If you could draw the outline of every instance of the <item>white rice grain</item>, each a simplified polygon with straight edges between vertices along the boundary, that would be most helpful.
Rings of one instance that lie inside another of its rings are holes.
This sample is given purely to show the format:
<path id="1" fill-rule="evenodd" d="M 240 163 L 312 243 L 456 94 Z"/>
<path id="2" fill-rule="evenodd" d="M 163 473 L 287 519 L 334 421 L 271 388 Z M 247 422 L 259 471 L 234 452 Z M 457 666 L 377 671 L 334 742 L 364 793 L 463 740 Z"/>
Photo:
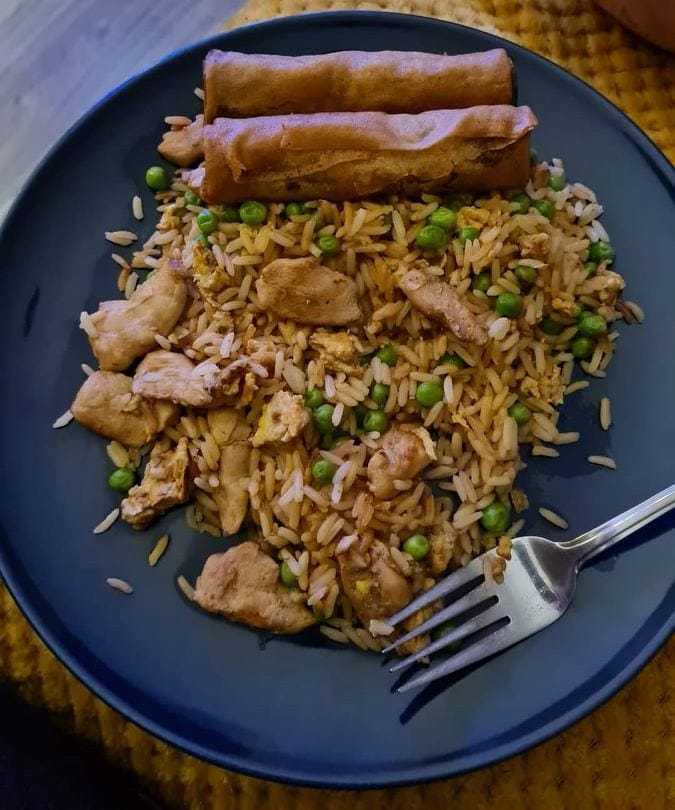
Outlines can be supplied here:
<path id="1" fill-rule="evenodd" d="M 119 230 L 117 231 L 106 231 L 104 235 L 106 240 L 114 244 L 122 246 L 129 246 L 138 239 L 138 236 L 131 231 Z"/>
<path id="2" fill-rule="evenodd" d="M 168 546 L 170 538 L 169 534 L 163 534 L 158 540 L 148 556 L 148 563 L 152 568 L 156 565 L 166 550 Z"/>
<path id="3" fill-rule="evenodd" d="M 604 397 L 600 399 L 599 414 L 599 418 L 601 426 L 605 431 L 609 430 L 612 423 L 611 407 L 610 398 Z"/>
<path id="4" fill-rule="evenodd" d="M 587 460 L 591 463 L 600 466 L 604 467 L 609 469 L 616 470 L 617 468 L 616 462 L 611 457 L 599 455 L 590 455 Z"/>
<path id="5" fill-rule="evenodd" d="M 369 632 L 374 636 L 389 636 L 394 632 L 395 628 L 382 620 L 372 619 L 369 624 Z"/>
<path id="6" fill-rule="evenodd" d="M 135 219 L 140 221 L 144 218 L 144 214 L 142 200 L 138 195 L 134 195 L 132 199 L 132 212 Z"/>
<path id="7" fill-rule="evenodd" d="M 186 598 L 191 601 L 195 601 L 195 590 L 194 588 L 183 575 L 179 575 L 176 580 L 176 583 Z"/>
<path id="8" fill-rule="evenodd" d="M 118 591 L 128 595 L 133 593 L 133 587 L 126 581 L 115 577 L 111 577 L 106 579 L 106 583 L 112 588 Z"/>
<path id="9" fill-rule="evenodd" d="M 543 507 L 539 507 L 538 511 L 541 516 L 550 523 L 561 529 L 567 529 L 569 525 L 567 521 L 563 518 L 551 510 Z"/>
<path id="10" fill-rule="evenodd" d="M 166 351 L 171 351 L 172 345 L 170 341 L 165 337 L 159 334 L 155 334 L 154 337 L 155 340 L 160 347 Z"/>
<path id="11" fill-rule="evenodd" d="M 85 363 L 81 363 L 81 369 L 83 372 L 87 377 L 91 376 L 94 372 L 95 370 L 89 365 Z"/>
<path id="12" fill-rule="evenodd" d="M 358 539 L 358 534 L 353 534 L 351 535 L 346 535 L 342 537 L 336 546 L 335 550 L 335 554 L 338 555 L 343 553 L 347 551 Z"/>
<path id="13" fill-rule="evenodd" d="M 69 408 L 68 410 L 55 420 L 52 426 L 54 429 L 58 429 L 67 426 L 74 418 L 73 414 Z"/>
<path id="14" fill-rule="evenodd" d="M 120 514 L 120 509 L 115 507 L 93 530 L 93 534 L 99 534 L 103 533 L 109 529 L 115 523 L 118 518 Z"/>
<path id="15" fill-rule="evenodd" d="M 340 401 L 335 407 L 331 419 L 332 423 L 334 427 L 339 426 L 341 422 L 344 415 L 344 404 Z"/>

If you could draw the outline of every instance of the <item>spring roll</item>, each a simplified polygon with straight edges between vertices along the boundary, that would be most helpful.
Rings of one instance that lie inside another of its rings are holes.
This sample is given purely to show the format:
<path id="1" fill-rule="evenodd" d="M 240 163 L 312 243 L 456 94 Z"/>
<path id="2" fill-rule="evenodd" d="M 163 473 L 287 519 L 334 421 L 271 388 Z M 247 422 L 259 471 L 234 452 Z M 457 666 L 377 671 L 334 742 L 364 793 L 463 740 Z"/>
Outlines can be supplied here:
<path id="1" fill-rule="evenodd" d="M 415 113 L 427 110 L 461 108 L 470 106 L 514 103 L 515 87 L 513 64 L 503 48 L 490 51 L 449 56 L 416 52 L 386 51 L 373 52 L 351 51 L 296 57 L 210 51 L 204 61 L 203 84 L 205 95 L 204 113 L 206 122 L 211 123 L 218 117 L 247 117 L 301 113 L 363 111 L 374 110 L 392 113 Z"/>
<path id="2" fill-rule="evenodd" d="M 204 129 L 205 165 L 187 175 L 188 182 L 208 204 L 254 199 L 275 201 L 317 199 L 344 200 L 379 194 L 398 193 L 412 195 L 427 191 L 473 191 L 525 187 L 529 173 L 529 133 L 538 123 L 529 107 L 485 106 L 459 110 L 430 111 L 416 115 L 389 115 L 381 112 L 331 113 L 239 119 L 219 119 Z"/>

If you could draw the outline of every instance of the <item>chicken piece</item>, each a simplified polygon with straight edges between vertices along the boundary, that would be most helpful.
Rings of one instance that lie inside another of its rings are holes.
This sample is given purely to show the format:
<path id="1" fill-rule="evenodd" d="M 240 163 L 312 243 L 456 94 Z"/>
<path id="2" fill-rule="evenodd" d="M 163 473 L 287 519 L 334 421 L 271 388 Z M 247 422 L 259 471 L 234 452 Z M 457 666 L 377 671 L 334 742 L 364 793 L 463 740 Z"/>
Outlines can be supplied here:
<path id="1" fill-rule="evenodd" d="M 444 573 L 448 566 L 452 558 L 457 534 L 450 524 L 446 522 L 432 533 L 430 537 L 430 548 L 428 561 L 430 566 L 431 572 L 434 576 L 438 576 Z"/>
<path id="2" fill-rule="evenodd" d="M 189 459 L 187 437 L 182 437 L 174 449 L 166 449 L 160 444 L 156 444 L 152 451 L 140 484 L 132 487 L 121 504 L 121 518 L 137 529 L 143 529 L 163 513 L 172 507 L 188 500 L 188 478 L 187 478 Z"/>
<path id="3" fill-rule="evenodd" d="M 370 491 L 378 498 L 385 499 L 393 497 L 397 492 L 393 482 L 397 480 L 414 479 L 432 459 L 427 450 L 424 442 L 418 434 L 419 428 L 408 424 L 392 427 L 384 436 L 381 447 L 370 459 L 367 470 Z"/>
<path id="4" fill-rule="evenodd" d="M 98 434 L 127 446 L 137 447 L 145 444 L 179 417 L 179 408 L 170 402 L 149 400 L 132 393 L 132 379 L 124 374 L 102 371 L 96 371 L 87 378 L 79 390 L 71 407 L 75 419 L 82 425 Z"/>
<path id="5" fill-rule="evenodd" d="M 196 581 L 195 601 L 205 610 L 223 615 L 230 620 L 256 628 L 282 634 L 292 634 L 300 632 L 315 623 L 315 618 L 305 606 L 296 600 L 300 596 L 284 586 L 279 579 L 279 568 L 276 562 L 262 551 L 256 542 L 249 541 L 233 547 L 224 553 L 214 554 L 207 559 L 201 574 Z"/>
<path id="6" fill-rule="evenodd" d="M 362 316 L 358 305 L 356 284 L 346 275 L 322 266 L 313 256 L 295 259 L 276 259 L 266 266 L 256 284 L 260 307 L 273 313 L 280 318 L 306 324 L 331 325 L 343 325 L 357 320 Z"/>
<path id="7" fill-rule="evenodd" d="M 208 361 L 196 365 L 186 356 L 179 353 L 161 350 L 157 350 L 146 355 L 139 365 L 134 376 L 132 386 L 133 392 L 151 399 L 169 400 L 175 403 L 200 408 L 220 407 L 231 398 L 230 383 L 231 374 Z M 239 382 L 234 379 L 235 395 L 239 392 Z"/>
<path id="8" fill-rule="evenodd" d="M 350 372 L 358 354 L 358 348 L 356 340 L 352 335 L 346 332 L 319 332 L 313 334 L 309 341 L 311 346 L 320 353 L 326 368 L 338 371 Z"/>
<path id="9" fill-rule="evenodd" d="M 304 406 L 303 399 L 300 395 L 294 395 L 282 390 L 276 392 L 270 401 L 265 405 L 252 441 L 253 446 L 257 447 L 269 443 L 279 442 L 286 443 L 298 436 L 309 422 L 309 416 L 307 410 Z"/>
<path id="10" fill-rule="evenodd" d="M 218 307 L 217 294 L 223 290 L 227 282 L 227 272 L 218 265 L 211 250 L 196 242 L 193 248 L 192 274 L 197 287 L 202 297 L 214 306 Z"/>
<path id="11" fill-rule="evenodd" d="M 226 535 L 235 534 L 240 528 L 247 513 L 249 497 L 248 493 L 249 467 L 251 452 L 251 446 L 248 440 L 250 429 L 242 410 L 224 409 L 209 412 L 207 418 L 210 430 L 221 449 L 220 461 L 219 486 L 211 492 L 211 496 L 218 506 L 222 532 Z"/>
<path id="12" fill-rule="evenodd" d="M 487 341 L 487 331 L 474 314 L 464 305 L 455 291 L 448 283 L 420 269 L 408 271 L 399 282 L 399 286 L 414 306 L 430 318 L 450 328 L 460 340 L 473 342 L 483 346 Z"/>
<path id="13" fill-rule="evenodd" d="M 202 137 L 203 133 L 203 115 L 197 115 L 194 122 L 186 126 L 169 130 L 163 136 L 158 148 L 159 153 L 168 161 L 181 167 L 189 167 L 199 162 L 203 157 Z"/>
<path id="14" fill-rule="evenodd" d="M 167 336 L 178 321 L 185 305 L 187 294 L 186 284 L 179 274 L 169 266 L 164 266 L 153 272 L 146 282 L 138 287 L 127 301 L 121 300 L 101 302 L 98 311 L 89 317 L 96 331 L 95 336 L 89 337 L 93 352 L 103 370 L 120 371 L 125 369 L 137 358 L 144 355 L 156 346 L 155 335 Z"/>
<path id="15" fill-rule="evenodd" d="M 342 586 L 357 614 L 366 627 L 372 619 L 385 620 L 409 603 L 412 597 L 412 591 L 410 583 L 402 574 L 391 558 L 388 548 L 380 541 L 369 542 L 363 537 L 345 552 L 337 556 Z"/>
<path id="16" fill-rule="evenodd" d="M 211 496 L 217 505 L 223 534 L 227 536 L 234 534 L 239 530 L 247 513 L 249 498 L 248 490 L 249 474 L 249 463 L 252 449 L 249 441 L 231 443 L 221 450 L 220 465 L 220 486 L 212 491 Z"/>

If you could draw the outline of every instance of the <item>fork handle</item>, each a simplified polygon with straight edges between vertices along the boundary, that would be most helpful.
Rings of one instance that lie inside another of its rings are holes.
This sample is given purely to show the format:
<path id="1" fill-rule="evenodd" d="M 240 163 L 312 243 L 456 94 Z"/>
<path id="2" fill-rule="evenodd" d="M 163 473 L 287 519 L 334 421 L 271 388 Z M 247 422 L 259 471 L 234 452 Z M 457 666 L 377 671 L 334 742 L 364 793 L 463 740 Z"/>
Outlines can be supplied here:
<path id="1" fill-rule="evenodd" d="M 576 558 L 576 569 L 580 568 L 593 557 L 610 547 L 675 507 L 675 484 L 591 530 L 570 541 L 559 544 L 564 548 L 572 550 Z"/>

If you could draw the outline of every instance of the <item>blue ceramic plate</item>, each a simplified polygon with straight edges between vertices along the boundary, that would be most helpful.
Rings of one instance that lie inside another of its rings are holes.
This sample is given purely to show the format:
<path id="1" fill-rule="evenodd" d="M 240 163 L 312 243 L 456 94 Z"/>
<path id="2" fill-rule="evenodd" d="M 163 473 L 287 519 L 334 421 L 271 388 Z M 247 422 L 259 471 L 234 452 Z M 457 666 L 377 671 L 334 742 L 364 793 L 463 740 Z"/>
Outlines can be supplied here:
<path id="1" fill-rule="evenodd" d="M 372 13 L 332 13 L 275 20 L 224 34 L 172 56 L 111 94 L 68 132 L 35 173 L 7 219 L 0 240 L 0 293 L 4 337 L 0 354 L 2 384 L 0 558 L 3 576 L 29 619 L 62 662 L 103 699 L 148 730 L 198 756 L 258 776 L 319 786 L 372 787 L 445 777 L 508 757 L 560 731 L 604 701 L 642 666 L 674 628 L 675 523 L 664 518 L 582 573 L 576 599 L 566 616 L 549 629 L 466 674 L 411 697 L 392 694 L 393 681 L 376 656 L 326 644 L 318 633 L 265 643 L 253 632 L 205 614 L 184 601 L 174 582 L 180 572 L 193 580 L 204 558 L 224 543 L 188 532 L 179 512 L 141 536 L 121 523 L 100 537 L 91 529 L 117 502 L 105 483 L 109 467 L 101 441 L 75 425 L 57 432 L 49 426 L 68 406 L 83 377 L 79 365 L 91 357 L 77 322 L 77 313 L 118 294 L 104 229 L 132 227 L 145 239 L 153 229 L 152 214 L 139 224 L 131 218 L 130 197 L 139 192 L 151 213 L 153 200 L 143 183 L 144 168 L 154 162 L 166 114 L 195 114 L 201 61 L 209 48 L 296 54 L 355 48 L 463 52 L 505 46 L 517 64 L 520 100 L 531 105 L 541 120 L 534 142 L 541 156 L 565 158 L 568 174 L 594 188 L 608 210 L 603 220 L 612 237 L 630 297 L 642 303 L 648 315 L 644 326 L 621 329 L 620 348 L 607 378 L 569 399 L 561 424 L 582 431 L 582 443 L 563 449 L 559 461 L 535 458 L 522 478 L 534 505 L 553 506 L 570 520 L 570 534 L 542 525 L 533 512 L 528 528 L 560 539 L 585 530 L 673 482 L 675 301 L 675 172 L 651 142 L 611 104 L 559 68 L 523 49 L 474 30 L 422 18 Z M 145 558 L 160 532 L 171 531 L 172 545 L 156 569 L 149 569 Z M 612 398 L 615 426 L 605 435 L 598 427 L 597 406 L 602 394 Z M 611 453 L 619 465 L 616 473 L 593 467 L 584 460 L 589 453 Z M 104 585 L 110 575 L 133 582 L 134 595 L 126 598 Z"/>

